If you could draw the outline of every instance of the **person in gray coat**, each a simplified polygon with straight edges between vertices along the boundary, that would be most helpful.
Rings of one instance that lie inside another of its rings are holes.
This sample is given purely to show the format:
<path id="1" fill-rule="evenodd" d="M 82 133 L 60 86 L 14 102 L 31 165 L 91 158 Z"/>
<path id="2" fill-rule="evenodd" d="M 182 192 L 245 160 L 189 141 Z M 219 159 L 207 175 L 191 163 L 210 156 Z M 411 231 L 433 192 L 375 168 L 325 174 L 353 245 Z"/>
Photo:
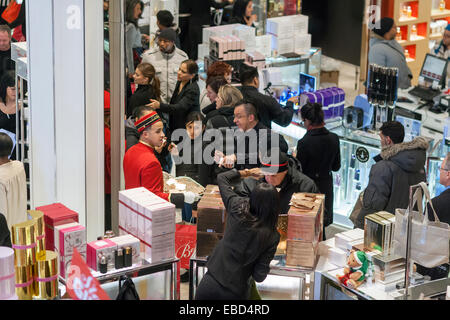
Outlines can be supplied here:
<path id="1" fill-rule="evenodd" d="M 409 190 L 410 186 L 415 185 L 426 180 L 426 175 L 424 167 L 426 160 L 426 152 L 429 146 L 427 141 L 424 137 L 419 137 L 409 142 L 403 142 L 404 136 L 404 128 L 401 123 L 395 121 L 384 123 L 380 130 L 380 134 L 382 149 L 381 154 L 375 158 L 376 164 L 371 168 L 368 185 L 364 192 L 361 212 L 353 219 L 354 227 L 364 229 L 364 217 L 369 214 L 375 213 L 381 211 L 386 211 L 394 214 L 397 208 L 406 209 L 409 203 Z"/>
<path id="2" fill-rule="evenodd" d="M 393 19 L 389 18 L 383 18 L 378 22 L 380 27 L 381 28 L 376 28 L 371 31 L 371 35 L 368 60 L 369 60 L 369 64 L 375 64 L 386 67 L 395 67 L 399 69 L 399 76 L 398 87 L 405 90 L 411 86 L 412 73 L 407 63 L 403 48 L 395 39 L 396 33 L 396 26 Z"/>
<path id="3" fill-rule="evenodd" d="M 173 95 L 177 82 L 177 76 L 179 67 L 183 61 L 189 59 L 186 53 L 175 46 L 176 36 L 176 32 L 170 28 L 162 30 L 158 37 L 158 48 L 151 49 L 143 53 L 142 58 L 142 62 L 151 63 L 155 68 L 156 74 L 160 81 L 161 97 L 161 103 L 170 103 L 170 100 Z"/>

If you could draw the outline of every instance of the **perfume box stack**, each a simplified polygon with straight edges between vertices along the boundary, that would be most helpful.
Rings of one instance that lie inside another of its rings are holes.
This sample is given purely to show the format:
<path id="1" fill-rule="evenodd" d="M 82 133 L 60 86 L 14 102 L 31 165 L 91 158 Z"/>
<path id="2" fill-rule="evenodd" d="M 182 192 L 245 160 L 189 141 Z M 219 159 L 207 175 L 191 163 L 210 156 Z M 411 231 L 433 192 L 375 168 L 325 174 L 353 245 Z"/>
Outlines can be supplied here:
<path id="1" fill-rule="evenodd" d="M 378 212 L 373 214 L 368 215 L 365 217 L 364 232 L 364 245 L 365 249 L 370 250 L 376 250 L 380 251 L 382 255 L 386 255 L 393 254 L 393 241 L 394 235 L 395 217 L 393 214 L 386 212 Z"/>
<path id="2" fill-rule="evenodd" d="M 130 234 L 141 241 L 141 252 L 144 258 L 152 263 L 174 258 L 175 254 L 175 206 L 144 188 L 137 188 L 119 192 L 119 227 L 120 235 Z"/>
<path id="3" fill-rule="evenodd" d="M 336 87 L 329 88 L 318 90 L 314 92 L 305 92 L 300 95 L 300 108 L 308 102 L 313 103 L 318 103 L 322 104 L 324 112 L 325 119 L 330 119 L 338 117 L 342 117 L 344 113 L 345 103 L 345 94 L 344 90 Z"/>
<path id="4" fill-rule="evenodd" d="M 304 15 L 293 15 L 291 16 L 287 16 L 271 18 L 267 19 L 266 24 L 266 34 L 272 35 L 272 50 L 276 51 L 280 54 L 292 53 L 303 54 L 309 53 L 311 46 L 311 36 L 308 32 L 308 26 L 309 18 Z"/>
<path id="5" fill-rule="evenodd" d="M 36 210 L 44 213 L 45 233 L 45 244 L 46 250 L 55 251 L 54 236 L 54 230 L 56 226 L 57 226 L 74 222 L 79 222 L 78 213 L 68 208 L 59 202 L 54 204 L 45 206 L 37 207 Z"/>
<path id="6" fill-rule="evenodd" d="M 218 192 L 218 188 L 213 186 L 207 186 L 204 194 L 197 206 L 197 256 L 202 257 L 209 256 L 212 252 L 219 240 L 222 239 L 225 231 L 226 223 L 226 210 L 223 202 Z"/>
<path id="7" fill-rule="evenodd" d="M 55 247 L 54 251 L 57 253 L 59 258 L 60 274 L 62 278 L 66 278 L 68 269 L 70 267 L 74 250 L 76 248 L 77 250 L 84 259 L 86 259 L 86 228 L 78 223 L 69 223 L 71 224 L 66 224 L 55 227 L 54 233 L 55 237 L 54 241 Z"/>
<path id="8" fill-rule="evenodd" d="M 360 229 L 355 229 L 347 231 L 335 235 L 335 244 L 336 248 L 342 249 L 348 253 L 350 251 L 354 249 L 354 247 L 362 245 L 364 241 L 364 230 Z"/>
<path id="9" fill-rule="evenodd" d="M 240 60 L 245 60 L 245 41 L 235 36 L 228 36 L 215 36 L 210 38 L 210 50 L 209 54 L 213 59 L 221 61 Z"/>
<path id="10" fill-rule="evenodd" d="M 266 63 L 265 56 L 261 53 L 257 51 L 252 51 L 254 52 L 250 52 L 246 53 L 246 63 L 259 69 L 260 70 L 265 69 L 266 67 Z"/>
<path id="11" fill-rule="evenodd" d="M 324 195 L 320 194 L 297 193 L 292 196 L 291 203 L 291 207 L 288 213 L 286 260 L 287 265 L 312 268 L 315 264 L 317 255 L 319 242 L 322 238 L 324 207 Z"/>
<path id="12" fill-rule="evenodd" d="M 15 293 L 15 275 L 14 254 L 14 250 L 10 248 L 6 247 L 0 247 L 0 300 L 17 300 L 18 298 Z"/>

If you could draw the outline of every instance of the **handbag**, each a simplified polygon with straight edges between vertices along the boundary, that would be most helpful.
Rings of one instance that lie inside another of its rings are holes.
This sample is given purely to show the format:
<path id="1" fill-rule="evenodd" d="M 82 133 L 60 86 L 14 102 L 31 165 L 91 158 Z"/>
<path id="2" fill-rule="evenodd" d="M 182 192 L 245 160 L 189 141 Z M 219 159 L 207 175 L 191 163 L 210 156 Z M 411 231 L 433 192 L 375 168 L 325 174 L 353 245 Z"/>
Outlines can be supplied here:
<path id="1" fill-rule="evenodd" d="M 450 226 L 446 223 L 440 222 L 432 203 L 427 185 L 423 181 L 420 186 L 412 196 L 412 209 L 417 204 L 418 211 L 414 211 L 409 207 L 406 209 L 396 209 L 395 214 L 395 224 L 393 245 L 395 254 L 405 258 L 406 254 L 407 230 L 409 213 L 412 217 L 411 223 L 412 223 L 410 243 L 411 243 L 411 259 L 423 266 L 428 268 L 432 268 L 448 262 L 449 256 Z M 435 220 L 434 222 L 429 221 L 427 204 L 429 204 L 433 213 Z M 425 211 L 422 203 L 422 190 L 425 195 Z"/>
<path id="2" fill-rule="evenodd" d="M 18 18 L 21 7 L 21 4 L 18 4 L 15 0 L 11 0 L 9 4 L 5 10 L 3 12 L 1 17 L 7 22 L 10 24 L 16 20 Z"/>
<path id="3" fill-rule="evenodd" d="M 117 300 L 140 300 L 139 296 L 137 292 L 134 284 L 132 280 L 127 276 L 121 276 L 120 280 L 119 281 L 119 293 L 116 299 Z"/>

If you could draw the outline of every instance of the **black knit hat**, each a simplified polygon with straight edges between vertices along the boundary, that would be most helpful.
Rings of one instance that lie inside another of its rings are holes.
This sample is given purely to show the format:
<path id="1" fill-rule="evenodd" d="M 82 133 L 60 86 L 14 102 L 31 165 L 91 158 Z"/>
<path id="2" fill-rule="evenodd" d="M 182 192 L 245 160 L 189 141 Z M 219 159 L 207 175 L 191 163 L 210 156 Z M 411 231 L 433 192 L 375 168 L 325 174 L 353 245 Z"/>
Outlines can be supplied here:
<path id="1" fill-rule="evenodd" d="M 160 10 L 157 14 L 157 19 L 161 25 L 167 28 L 173 27 L 174 25 L 174 18 L 171 12 L 170 12 L 166 10 Z"/>
<path id="2" fill-rule="evenodd" d="M 381 21 L 376 22 L 376 26 L 380 25 L 380 28 L 375 27 L 373 30 L 375 33 L 382 37 L 388 32 L 391 30 L 394 24 L 394 20 L 393 19 L 388 17 L 385 17 L 380 20 Z"/>
<path id="3" fill-rule="evenodd" d="M 267 152 L 265 156 L 260 156 L 261 168 L 261 172 L 265 175 L 272 175 L 283 172 L 288 170 L 289 166 L 289 159 L 287 155 L 278 149 L 272 149 Z"/>
<path id="4" fill-rule="evenodd" d="M 163 30 L 159 33 L 158 38 L 165 39 L 174 42 L 176 41 L 176 33 L 173 29 L 169 28 Z"/>

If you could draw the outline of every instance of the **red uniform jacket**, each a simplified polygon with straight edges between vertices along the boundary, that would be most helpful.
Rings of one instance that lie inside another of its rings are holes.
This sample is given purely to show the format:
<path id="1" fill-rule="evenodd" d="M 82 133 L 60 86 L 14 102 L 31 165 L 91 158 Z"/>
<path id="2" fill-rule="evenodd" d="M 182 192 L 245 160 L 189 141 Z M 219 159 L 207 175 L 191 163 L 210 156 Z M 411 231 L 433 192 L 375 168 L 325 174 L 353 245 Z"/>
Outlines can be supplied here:
<path id="1" fill-rule="evenodd" d="M 139 187 L 144 187 L 153 193 L 169 202 L 169 194 L 163 192 L 164 188 L 164 185 L 162 169 L 160 163 L 156 157 L 152 148 L 142 143 L 138 143 L 127 151 L 125 155 L 123 165 L 126 189 L 138 188 Z"/>

